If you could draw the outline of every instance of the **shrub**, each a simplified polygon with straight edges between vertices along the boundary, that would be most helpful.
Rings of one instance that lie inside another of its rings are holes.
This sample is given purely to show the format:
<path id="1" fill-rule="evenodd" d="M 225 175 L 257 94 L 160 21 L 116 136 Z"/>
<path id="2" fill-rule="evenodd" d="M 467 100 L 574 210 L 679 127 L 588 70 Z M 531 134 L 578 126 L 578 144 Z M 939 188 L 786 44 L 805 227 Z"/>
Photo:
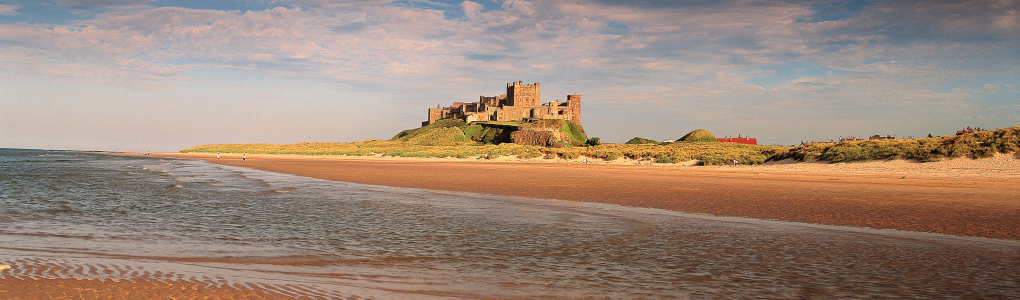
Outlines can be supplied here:
<path id="1" fill-rule="evenodd" d="M 673 163 L 673 159 L 667 156 L 663 156 L 656 158 L 655 162 L 658 163 L 666 164 Z"/>
<path id="2" fill-rule="evenodd" d="M 537 157 L 542 156 L 542 154 L 541 152 L 533 151 L 529 151 L 518 155 L 519 158 L 524 159 L 536 158 Z"/>
<path id="3" fill-rule="evenodd" d="M 585 143 L 587 146 L 597 146 L 602 145 L 602 143 L 598 137 L 593 137 L 588 139 L 587 140 Z"/>
<path id="4" fill-rule="evenodd" d="M 558 154 L 564 159 L 569 160 L 576 159 L 580 157 L 580 154 L 577 152 L 567 151 L 569 152 L 565 152 Z"/>

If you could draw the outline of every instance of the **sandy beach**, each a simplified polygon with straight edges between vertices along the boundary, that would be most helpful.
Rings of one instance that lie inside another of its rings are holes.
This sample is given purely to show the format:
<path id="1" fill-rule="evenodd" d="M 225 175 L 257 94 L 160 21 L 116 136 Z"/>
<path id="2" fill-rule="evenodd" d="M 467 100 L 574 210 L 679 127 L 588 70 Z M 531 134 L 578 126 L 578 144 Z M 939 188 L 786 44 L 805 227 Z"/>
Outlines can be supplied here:
<path id="1" fill-rule="evenodd" d="M 412 159 L 385 157 L 297 156 L 291 155 L 248 155 L 243 163 L 239 154 L 222 154 L 218 162 L 214 153 L 161 153 L 150 156 L 190 159 L 330 180 L 390 186 L 503 195 L 529 198 L 595 202 L 726 216 L 937 233 L 1014 240 L 1020 239 L 1020 157 L 1011 154 L 976 160 L 966 158 L 923 164 L 899 160 L 841 164 L 777 162 L 759 166 L 693 166 L 686 164 L 642 164 L 622 159 L 611 163 L 582 159 L 570 161 L 537 159 L 527 160 L 506 157 L 493 160 L 469 159 Z M 196 281 L 167 279 L 109 280 L 82 278 L 71 279 L 10 276 L 14 270 L 0 270 L 0 299 L 140 299 L 163 298 L 188 299 L 283 299 L 290 298 L 257 287 L 230 285 L 218 286 Z M 56 266 L 21 264 L 17 268 L 60 268 Z M 57 274 L 67 271 L 56 269 L 45 274 Z"/>
<path id="2" fill-rule="evenodd" d="M 524 160 L 509 158 L 497 160 L 420 159 L 274 155 L 249 155 L 243 163 L 239 154 L 223 154 L 219 163 L 331 180 L 402 187 L 494 194 L 543 199 L 596 202 L 726 216 L 937 233 L 1003 239 L 1020 239 L 1020 177 L 1020 160 L 1015 154 L 977 160 L 964 158 L 931 163 L 919 163 L 900 160 L 836 164 L 779 162 L 758 166 L 721 166 L 701 167 L 688 164 L 638 165 L 633 161 L 619 160 L 613 163 L 580 160 L 552 162 L 540 159 Z M 216 153 L 166 153 L 153 156 L 200 159 L 216 163 Z"/>

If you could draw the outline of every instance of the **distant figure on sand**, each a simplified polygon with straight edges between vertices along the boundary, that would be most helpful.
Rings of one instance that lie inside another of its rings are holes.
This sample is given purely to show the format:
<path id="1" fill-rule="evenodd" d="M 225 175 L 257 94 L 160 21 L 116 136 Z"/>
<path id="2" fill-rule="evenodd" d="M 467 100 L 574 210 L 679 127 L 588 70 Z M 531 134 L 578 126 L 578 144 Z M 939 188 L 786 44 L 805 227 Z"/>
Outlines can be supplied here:
<path id="1" fill-rule="evenodd" d="M 738 160 L 734 159 L 733 161 L 733 165 L 736 166 L 738 164 Z"/>
<path id="2" fill-rule="evenodd" d="M 220 160 L 220 154 L 221 153 L 217 152 L 216 157 L 217 162 L 221 161 Z"/>
<path id="3" fill-rule="evenodd" d="M 242 156 L 242 162 L 245 162 L 246 158 L 246 154 L 245 152 Z"/>

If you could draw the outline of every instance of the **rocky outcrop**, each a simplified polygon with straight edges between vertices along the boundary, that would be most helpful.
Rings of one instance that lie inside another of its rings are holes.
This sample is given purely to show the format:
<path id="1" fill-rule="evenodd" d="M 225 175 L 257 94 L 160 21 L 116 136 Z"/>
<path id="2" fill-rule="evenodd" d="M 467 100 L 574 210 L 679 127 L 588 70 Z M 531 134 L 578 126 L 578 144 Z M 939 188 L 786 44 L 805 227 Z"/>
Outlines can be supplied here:
<path id="1" fill-rule="evenodd" d="M 527 127 L 511 133 L 510 138 L 512 142 L 516 144 L 549 147 L 562 147 L 566 144 L 570 144 L 570 138 L 558 130 L 553 128 L 543 128 Z"/>

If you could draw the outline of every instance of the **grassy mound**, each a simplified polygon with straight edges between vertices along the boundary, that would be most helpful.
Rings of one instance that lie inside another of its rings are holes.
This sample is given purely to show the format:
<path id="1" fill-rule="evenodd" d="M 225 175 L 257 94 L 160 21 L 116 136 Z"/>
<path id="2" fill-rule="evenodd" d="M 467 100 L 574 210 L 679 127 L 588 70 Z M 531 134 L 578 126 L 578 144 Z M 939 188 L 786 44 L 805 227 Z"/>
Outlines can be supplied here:
<path id="1" fill-rule="evenodd" d="M 555 124 L 558 124 L 561 132 L 571 139 L 571 146 L 584 146 L 588 139 L 588 137 L 581 126 L 569 120 L 542 120 L 545 121 L 551 121 Z"/>
<path id="2" fill-rule="evenodd" d="M 445 145 L 456 145 L 470 143 L 470 139 L 461 128 L 468 126 L 464 121 L 451 119 L 452 120 L 441 120 L 429 125 L 420 128 L 402 131 L 389 140 L 392 141 L 397 141 L 411 144 L 436 146 Z"/>
<path id="3" fill-rule="evenodd" d="M 954 136 L 947 136 L 917 139 L 875 140 L 855 141 L 840 143 L 817 143 L 798 146 L 776 155 L 771 160 L 794 159 L 800 161 L 806 161 L 812 159 L 817 159 L 834 163 L 873 160 L 910 159 L 925 162 L 938 161 L 945 158 L 954 158 L 972 155 L 976 158 L 990 157 L 997 153 L 1013 153 L 1020 150 L 1020 127 L 1015 126 L 991 131 L 984 131 Z"/>
<path id="4" fill-rule="evenodd" d="M 698 129 L 690 132 L 680 139 L 680 141 L 687 142 L 718 142 L 717 138 L 705 129 Z"/>
<path id="5" fill-rule="evenodd" d="M 416 145 L 431 146 L 447 146 L 477 144 L 499 144 L 511 142 L 511 133 L 526 128 L 538 128 L 555 130 L 560 132 L 568 138 L 562 142 L 570 146 L 583 146 L 588 139 L 582 128 L 575 123 L 568 120 L 562 120 L 554 119 L 537 121 L 528 123 L 512 122 L 476 122 L 469 125 L 461 120 L 447 119 L 419 128 L 401 131 L 389 141 L 400 142 Z"/>
<path id="6" fill-rule="evenodd" d="M 654 140 L 648 139 L 647 139 L 639 137 L 635 137 L 624 143 L 629 145 L 648 144 L 657 144 L 660 143 Z"/>

